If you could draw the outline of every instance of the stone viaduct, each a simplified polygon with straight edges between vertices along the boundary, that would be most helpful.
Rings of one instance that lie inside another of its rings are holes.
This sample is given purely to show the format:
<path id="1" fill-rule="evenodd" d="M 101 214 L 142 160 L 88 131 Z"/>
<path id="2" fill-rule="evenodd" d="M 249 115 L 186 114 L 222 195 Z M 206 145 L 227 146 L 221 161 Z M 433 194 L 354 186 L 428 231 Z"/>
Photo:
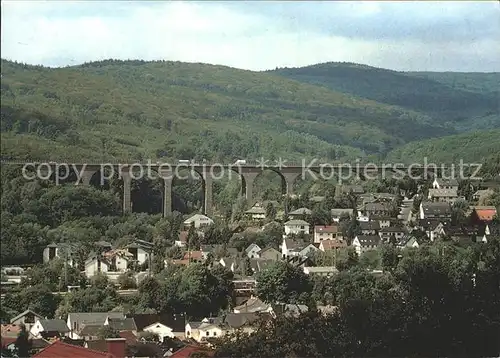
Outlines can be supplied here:
<path id="1" fill-rule="evenodd" d="M 132 212 L 131 191 L 131 181 L 149 173 L 149 179 L 152 173 L 163 180 L 163 215 L 166 216 L 172 213 L 172 194 L 173 178 L 182 177 L 181 170 L 188 170 L 199 175 L 201 179 L 204 193 L 204 202 L 202 208 L 203 213 L 209 217 L 213 214 L 212 181 L 222 178 L 224 173 L 239 176 L 241 183 L 241 195 L 245 197 L 249 203 L 254 204 L 253 187 L 255 178 L 267 169 L 280 175 L 282 182 L 282 194 L 289 196 L 293 194 L 293 185 L 298 176 L 303 178 L 309 175 L 313 177 L 330 179 L 335 178 L 339 180 L 356 177 L 364 180 L 368 178 L 379 177 L 387 172 L 409 173 L 410 168 L 401 166 L 396 167 L 386 164 L 380 168 L 373 164 L 369 165 L 351 165 L 345 164 L 341 165 L 300 163 L 282 165 L 264 164 L 249 164 L 231 165 L 211 164 L 207 163 L 201 164 L 190 163 L 174 164 L 159 163 L 137 164 L 78 164 L 47 162 L 43 163 L 37 162 L 33 163 L 9 162 L 2 163 L 24 166 L 22 170 L 43 172 L 47 179 L 51 174 L 58 173 L 62 169 L 74 171 L 78 178 L 76 184 L 90 185 L 92 177 L 106 169 L 118 174 L 119 178 L 123 180 L 123 213 Z M 420 167 L 419 172 L 429 169 L 431 173 L 447 170 L 444 168 L 426 168 Z"/>

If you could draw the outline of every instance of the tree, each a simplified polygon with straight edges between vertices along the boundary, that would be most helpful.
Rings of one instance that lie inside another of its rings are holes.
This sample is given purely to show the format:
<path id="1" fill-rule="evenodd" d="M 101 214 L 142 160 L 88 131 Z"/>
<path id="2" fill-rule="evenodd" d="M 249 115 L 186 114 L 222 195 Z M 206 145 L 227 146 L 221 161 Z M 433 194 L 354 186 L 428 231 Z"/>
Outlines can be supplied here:
<path id="1" fill-rule="evenodd" d="M 275 220 L 277 213 L 275 206 L 271 203 L 268 203 L 266 207 L 266 218 L 271 221 L 274 220 Z"/>
<path id="2" fill-rule="evenodd" d="M 133 272 L 129 271 L 123 273 L 118 277 L 117 282 L 121 290 L 133 289 L 137 287 L 136 280 L 134 276 Z"/>
<path id="3" fill-rule="evenodd" d="M 393 271 L 396 268 L 399 261 L 399 251 L 395 246 L 386 244 L 381 247 L 382 266 L 383 270 L 389 271 Z"/>
<path id="4" fill-rule="evenodd" d="M 275 264 L 258 274 L 256 292 L 258 297 L 267 302 L 273 303 L 277 302 L 286 303 L 297 303 L 301 302 L 300 296 L 304 293 L 310 294 L 312 291 L 312 284 L 306 274 L 299 268 L 284 262 L 278 260 Z"/>
<path id="5" fill-rule="evenodd" d="M 20 331 L 15 342 L 16 352 L 18 357 L 29 357 L 29 352 L 31 348 L 31 342 L 29 339 L 29 333 L 26 329 L 25 325 L 21 323 L 20 327 Z"/>

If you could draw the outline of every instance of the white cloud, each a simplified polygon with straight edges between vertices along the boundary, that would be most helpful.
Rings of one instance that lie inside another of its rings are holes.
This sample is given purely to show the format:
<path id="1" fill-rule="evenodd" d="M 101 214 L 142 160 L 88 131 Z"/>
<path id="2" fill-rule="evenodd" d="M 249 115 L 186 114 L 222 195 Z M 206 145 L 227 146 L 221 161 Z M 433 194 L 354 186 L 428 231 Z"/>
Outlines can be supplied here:
<path id="1" fill-rule="evenodd" d="M 500 53 L 500 45 L 490 39 L 478 39 L 471 44 L 453 42 L 434 44 L 415 38 L 409 39 L 401 38 L 377 40 L 344 36 L 307 28 L 298 16 L 277 18 L 260 11 L 245 11 L 234 6 L 226 6 L 224 2 L 214 3 L 176 2 L 152 3 L 98 3 L 92 2 L 78 3 L 17 1 L 2 3 L 2 57 L 32 64 L 57 65 L 70 65 L 90 61 L 110 58 L 125 59 L 160 59 L 221 64 L 245 69 L 258 70 L 287 66 L 291 67 L 329 61 L 348 61 L 401 70 L 491 70 L 500 68 L 500 59 L 495 60 L 494 53 Z M 365 2 L 357 7 L 356 17 L 363 21 L 365 17 L 374 16 L 382 12 L 381 4 Z M 356 10 L 352 3 L 346 3 L 336 9 L 351 13 Z"/>

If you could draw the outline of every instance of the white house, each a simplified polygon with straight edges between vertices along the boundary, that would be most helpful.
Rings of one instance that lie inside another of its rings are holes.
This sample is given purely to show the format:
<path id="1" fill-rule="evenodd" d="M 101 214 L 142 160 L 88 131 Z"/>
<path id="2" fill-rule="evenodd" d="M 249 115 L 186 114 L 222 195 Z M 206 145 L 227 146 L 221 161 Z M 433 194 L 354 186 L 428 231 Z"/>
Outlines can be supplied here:
<path id="1" fill-rule="evenodd" d="M 128 268 L 129 262 L 133 260 L 133 256 L 128 250 L 120 249 L 112 250 L 107 252 L 102 255 L 106 258 L 110 265 L 109 271 L 125 272 Z"/>
<path id="2" fill-rule="evenodd" d="M 24 324 L 26 328 L 27 331 L 30 331 L 31 327 L 39 320 L 44 318 L 44 317 L 28 309 L 28 310 L 25 311 L 14 317 L 10 320 L 10 324 L 17 325 Z"/>
<path id="3" fill-rule="evenodd" d="M 301 234 L 299 233 L 309 234 L 309 223 L 303 220 L 297 219 L 293 219 L 295 220 L 290 220 L 285 223 L 284 225 L 285 233 L 285 237 L 291 234 Z"/>
<path id="4" fill-rule="evenodd" d="M 359 235 L 354 238 L 352 245 L 355 249 L 358 255 L 367 251 L 372 250 L 377 248 L 380 243 L 381 239 L 378 235 Z"/>
<path id="5" fill-rule="evenodd" d="M 199 214 L 195 214 L 183 222 L 186 232 L 193 224 L 195 229 L 198 229 L 209 226 L 214 224 L 214 222 L 212 219 L 205 215 Z"/>
<path id="6" fill-rule="evenodd" d="M 30 332 L 33 337 L 38 338 L 43 338 L 60 337 L 64 335 L 70 331 L 64 320 L 58 319 L 50 319 L 48 320 L 44 319 L 40 319 L 31 327 Z"/>
<path id="7" fill-rule="evenodd" d="M 354 210 L 352 209 L 340 209 L 334 208 L 336 209 L 331 209 L 331 211 L 332 221 L 337 222 L 339 222 L 341 217 L 349 215 L 351 218 L 354 214 Z"/>
<path id="8" fill-rule="evenodd" d="M 144 250 L 143 248 L 138 245 L 134 243 L 127 246 L 127 250 L 132 255 L 128 257 L 130 257 L 130 261 L 136 261 L 141 265 L 148 261 L 149 259 L 149 253 Z"/>
<path id="9" fill-rule="evenodd" d="M 172 328 L 169 327 L 159 322 L 156 322 L 144 328 L 143 331 L 148 332 L 150 332 L 156 334 L 160 339 L 160 341 L 164 341 L 162 340 L 166 337 L 172 338 L 175 338 Z"/>
<path id="10" fill-rule="evenodd" d="M 206 341 L 207 338 L 217 338 L 223 336 L 224 332 L 219 326 L 216 321 L 216 319 L 210 318 L 206 318 L 199 322 L 190 322 L 186 324 L 185 334 L 187 338 L 191 338 L 199 342 Z"/>
<path id="11" fill-rule="evenodd" d="M 262 250 L 257 244 L 253 243 L 252 242 L 245 250 L 245 252 L 248 257 L 252 259 L 253 258 L 259 258 L 259 254 L 258 253 Z"/>
<path id="12" fill-rule="evenodd" d="M 266 218 L 266 210 L 258 205 L 257 203 L 255 206 L 244 212 L 245 216 L 253 220 L 262 220 Z"/>
<path id="13" fill-rule="evenodd" d="M 314 225 L 314 243 L 319 243 L 324 240 L 333 240 L 339 237 L 339 229 L 337 225 L 325 226 L 320 226 L 316 225 L 315 227 Z"/>
<path id="14" fill-rule="evenodd" d="M 116 319 L 124 319 L 125 317 L 124 312 L 93 312 L 89 313 L 69 313 L 66 322 L 70 332 L 68 336 L 72 339 L 82 339 L 78 333 L 83 327 L 88 326 L 103 326 L 106 321 L 108 317 Z"/>
<path id="15" fill-rule="evenodd" d="M 57 244 L 53 243 L 46 246 L 43 251 L 43 262 L 46 263 L 52 260 L 59 258 L 66 258 L 69 266 L 73 266 L 74 262 L 72 255 L 72 249 L 71 245 L 63 243 Z"/>
<path id="16" fill-rule="evenodd" d="M 95 256 L 90 258 L 85 261 L 85 275 L 89 278 L 94 276 L 98 274 L 98 273 L 102 273 L 104 274 L 110 271 L 110 263 L 103 257 L 102 257 Z"/>
<path id="17" fill-rule="evenodd" d="M 436 177 L 433 182 L 432 185 L 433 189 L 453 189 L 458 190 L 459 186 L 458 180 L 454 179 L 450 179 L 438 178 Z"/>

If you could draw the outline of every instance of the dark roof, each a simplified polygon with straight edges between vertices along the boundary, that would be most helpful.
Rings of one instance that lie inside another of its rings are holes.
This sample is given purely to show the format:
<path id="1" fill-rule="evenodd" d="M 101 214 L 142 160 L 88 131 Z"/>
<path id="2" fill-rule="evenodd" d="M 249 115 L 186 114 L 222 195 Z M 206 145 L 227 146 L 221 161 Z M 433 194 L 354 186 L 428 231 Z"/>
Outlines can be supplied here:
<path id="1" fill-rule="evenodd" d="M 70 331 L 65 321 L 64 321 L 60 319 L 53 319 L 47 320 L 43 319 L 39 320 L 39 321 L 45 333 L 46 332 L 56 332 L 65 333 Z"/>
<path id="2" fill-rule="evenodd" d="M 185 319 L 184 315 L 180 314 L 131 314 L 126 316 L 133 319 L 137 328 L 137 331 L 143 331 L 144 328 L 155 323 L 160 323 L 166 326 L 171 328 L 173 332 L 185 332 Z"/>
<path id="3" fill-rule="evenodd" d="M 43 319 L 44 317 L 37 313 L 28 309 L 18 315 L 14 317 L 10 320 L 10 323 L 12 323 L 18 319 L 26 315 L 31 314 L 39 318 L 39 319 Z"/>
<path id="4" fill-rule="evenodd" d="M 362 230 L 379 230 L 380 228 L 380 223 L 377 221 L 361 221 L 360 223 L 359 221 L 359 225 L 361 229 Z"/>
<path id="5" fill-rule="evenodd" d="M 386 232 L 391 233 L 402 232 L 406 232 L 406 229 L 404 227 L 396 226 L 392 226 L 388 227 L 380 229 L 381 234 L 382 233 Z"/>
<path id="6" fill-rule="evenodd" d="M 81 324 L 99 325 L 103 325 L 107 317 L 118 319 L 126 317 L 123 312 L 95 312 L 87 313 L 73 312 L 68 314 L 72 322 L 78 321 Z"/>
<path id="7" fill-rule="evenodd" d="M 431 216 L 434 215 L 446 215 L 451 214 L 451 206 L 449 203 L 437 202 L 422 202 L 421 204 L 425 215 Z"/>
<path id="8" fill-rule="evenodd" d="M 118 331 L 133 331 L 137 330 L 137 328 L 134 319 L 132 318 L 117 319 L 109 318 L 108 321 L 108 325 L 112 328 Z"/>
<path id="9" fill-rule="evenodd" d="M 419 226 L 423 227 L 426 230 L 434 230 L 441 223 L 442 223 L 444 227 L 451 225 L 451 219 L 419 219 Z"/>
<path id="10" fill-rule="evenodd" d="M 81 328 L 78 333 L 79 336 L 93 336 L 91 337 L 97 336 L 97 334 L 100 328 L 104 326 L 101 324 L 97 325 L 89 324 L 84 324 Z"/>
<path id="11" fill-rule="evenodd" d="M 381 240 L 379 236 L 377 235 L 359 235 L 357 237 L 362 247 L 363 246 L 375 246 L 379 244 Z"/>

